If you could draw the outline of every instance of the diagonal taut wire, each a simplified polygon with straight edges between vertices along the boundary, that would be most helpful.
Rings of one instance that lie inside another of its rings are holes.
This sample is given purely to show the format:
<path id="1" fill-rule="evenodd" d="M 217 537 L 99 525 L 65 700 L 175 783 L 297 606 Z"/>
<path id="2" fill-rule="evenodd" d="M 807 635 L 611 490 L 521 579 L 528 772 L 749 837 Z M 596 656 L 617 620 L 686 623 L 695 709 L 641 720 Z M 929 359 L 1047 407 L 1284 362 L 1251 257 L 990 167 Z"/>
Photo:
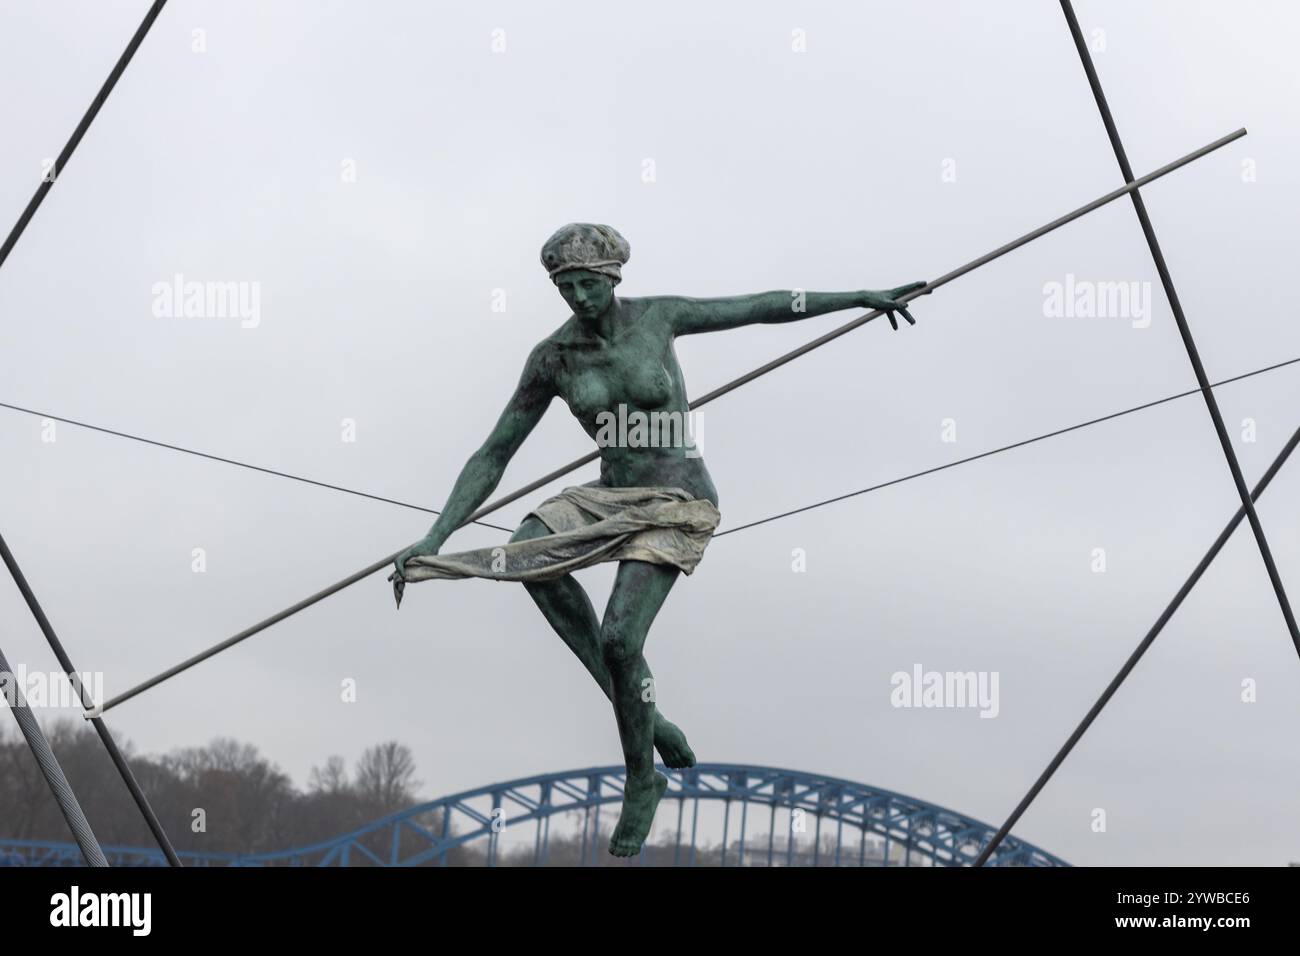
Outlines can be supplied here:
<path id="1" fill-rule="evenodd" d="M 905 302 L 932 291 L 1110 202 L 1246 135 L 1246 129 L 1240 128 L 1130 183 L 1094 200 L 959 267 L 900 299 Z M 390 565 L 402 551 L 395 552 L 154 676 L 105 702 L 100 712 L 106 712 L 116 706 L 341 590 Z M 851 331 L 883 314 L 881 310 L 873 310 L 692 401 L 689 408 L 697 408 Z M 465 523 L 476 520 L 598 458 L 599 452 L 593 452 L 493 502 L 486 504 L 468 518 Z"/>
<path id="2" fill-rule="evenodd" d="M 129 440 L 197 457 L 311 485 L 409 509 L 436 515 L 441 513 L 435 509 L 301 476 L 152 439 L 4 402 L 0 402 L 1 408 L 52 420 L 104 434 Z M 482 526 L 509 533 L 514 530 L 485 522 L 473 522 Z"/>
<path id="3" fill-rule="evenodd" d="M 1253 503 L 1224 421 L 1211 387 L 1140 192 L 1133 190 L 1130 196 L 1203 396 L 1241 501 L 1252 530 L 1296 651 L 1300 656 L 1300 632 L 1282 581 Z M 1091 57 L 1070 0 L 1059 0 L 1125 182 L 1133 183 L 1134 177 Z"/>
<path id="4" fill-rule="evenodd" d="M 714 534 L 714 539 L 823 507 L 922 477 L 1096 425 L 1197 394 L 1201 391 L 1196 388 L 1131 407 L 962 458 L 774 515 L 742 524 Z M 1216 388 L 1300 363 L 1298 357 L 1212 383 L 1212 387 Z"/>
<path id="5" fill-rule="evenodd" d="M 55 166 L 42 181 L 0 248 L 0 267 L 4 264 L 13 248 L 44 199 L 65 168 L 71 157 L 165 5 L 166 0 L 155 0 L 113 68 L 55 161 Z"/>
<path id="6" fill-rule="evenodd" d="M 1140 643 L 1015 809 L 976 859 L 972 866 L 983 866 L 1050 779 L 1154 641 L 1228 541 L 1247 513 L 1243 505 L 1237 511 Z M 1262 494 L 1300 442 L 1300 429 L 1297 429 L 1251 493 L 1252 502 Z"/>

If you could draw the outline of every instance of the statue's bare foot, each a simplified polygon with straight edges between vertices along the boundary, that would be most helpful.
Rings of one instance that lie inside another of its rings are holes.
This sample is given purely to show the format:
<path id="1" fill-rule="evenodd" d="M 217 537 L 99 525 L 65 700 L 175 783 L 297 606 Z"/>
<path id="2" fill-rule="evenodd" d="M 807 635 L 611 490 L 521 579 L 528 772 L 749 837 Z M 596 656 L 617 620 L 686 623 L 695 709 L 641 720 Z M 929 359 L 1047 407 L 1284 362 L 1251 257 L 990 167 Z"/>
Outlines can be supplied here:
<path id="1" fill-rule="evenodd" d="M 693 767 L 696 762 L 696 758 L 680 728 L 659 716 L 655 723 L 654 745 L 665 765 L 670 768 L 677 769 Z"/>
<path id="2" fill-rule="evenodd" d="M 644 783 L 627 782 L 620 817 L 611 837 L 608 850 L 613 856 L 628 857 L 637 855 L 650 831 L 657 806 L 669 780 L 655 771 L 650 779 Z"/>

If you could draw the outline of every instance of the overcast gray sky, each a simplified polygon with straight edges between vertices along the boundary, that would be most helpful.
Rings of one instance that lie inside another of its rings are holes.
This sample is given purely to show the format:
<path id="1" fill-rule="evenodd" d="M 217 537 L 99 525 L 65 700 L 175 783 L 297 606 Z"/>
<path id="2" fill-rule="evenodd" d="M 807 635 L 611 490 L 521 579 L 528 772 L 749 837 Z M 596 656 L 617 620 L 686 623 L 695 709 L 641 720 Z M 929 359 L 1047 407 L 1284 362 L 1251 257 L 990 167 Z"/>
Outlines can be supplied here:
<path id="1" fill-rule="evenodd" d="M 848 291 L 932 278 L 1117 186 L 1121 178 L 1060 10 L 1049 2 L 558 4 L 173 0 L 0 274 L 0 400 L 436 508 L 504 405 L 529 349 L 568 315 L 536 257 L 542 241 L 565 221 L 609 222 L 632 243 L 620 293 L 712 296 L 792 287 Z M 1204 402 L 1193 398 L 717 540 L 670 597 L 646 645 L 664 711 L 685 729 L 699 758 L 790 767 L 868 782 L 999 823 L 1080 719 L 1238 505 Z M 1196 383 L 1129 202 L 1118 202 L 916 302 L 914 329 L 874 323 L 706 407 L 703 445 L 726 528 L 1193 387 Z M 428 797 L 511 777 L 620 761 L 611 708 L 517 585 L 473 581 L 413 585 L 399 613 L 379 574 L 112 712 L 112 726 L 149 754 L 229 735 L 255 744 L 303 784 L 311 766 L 392 737 L 413 747 Z M 105 671 L 109 696 L 420 537 L 431 516 L 60 425 L 49 443 L 39 418 L 0 410 L 0 525 L 79 668 Z M 1076 864 L 1280 864 L 1300 858 L 1299 665 L 1252 538 L 1241 530 L 1015 832 Z M 1300 356 L 1292 295 L 1300 182 L 1296 7 L 1282 2 L 1079 2 L 1076 8 L 1138 175 L 1240 127 L 1250 135 L 1145 189 L 1149 209 L 1212 380 Z M 0 5 L 0 223 L 16 218 L 145 12 L 145 0 L 4 0 Z M 1223 414 L 1252 484 L 1299 423 L 1300 366 L 1221 388 Z M 848 313 L 681 340 L 678 353 L 695 396 L 853 317 Z M 921 668 L 999 674 L 999 713 L 891 707 L 891 674 Z M 258 284 L 259 319 L 156 317 L 151 288 L 175 276 Z M 1045 285 L 1074 281 L 1151 283 L 1151 319 L 1045 315 Z M 589 450 L 587 438 L 558 401 L 507 470 L 503 493 Z M 1283 578 L 1300 601 L 1300 462 L 1276 480 L 1259 507 Z M 32 669 L 56 666 L 14 587 L 0 586 L 3 650 Z M 511 527 L 547 493 L 595 476 L 593 467 L 498 514 Z M 445 550 L 498 543 L 498 531 L 461 531 Z M 601 609 L 612 567 L 581 573 Z M 345 679 L 357 681 L 358 701 L 339 700 Z"/>

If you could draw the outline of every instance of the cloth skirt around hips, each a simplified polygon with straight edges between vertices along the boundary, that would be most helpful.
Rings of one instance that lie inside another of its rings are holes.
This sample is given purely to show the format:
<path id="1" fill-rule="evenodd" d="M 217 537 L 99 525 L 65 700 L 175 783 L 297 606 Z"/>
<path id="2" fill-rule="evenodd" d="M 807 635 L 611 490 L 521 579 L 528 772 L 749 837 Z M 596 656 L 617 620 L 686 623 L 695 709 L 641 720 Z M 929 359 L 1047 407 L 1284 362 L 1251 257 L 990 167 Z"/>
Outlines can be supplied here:
<path id="1" fill-rule="evenodd" d="M 712 502 L 694 497 L 680 488 L 652 487 L 613 488 L 601 486 L 573 486 L 548 499 L 530 512 L 548 528 L 550 535 L 452 554 L 411 557 L 405 564 L 405 579 L 390 575 L 399 607 L 405 583 L 434 579 L 482 578 L 505 581 L 536 582 L 552 580 L 601 562 L 635 560 L 674 566 L 689 575 L 694 571 L 721 517 Z"/>

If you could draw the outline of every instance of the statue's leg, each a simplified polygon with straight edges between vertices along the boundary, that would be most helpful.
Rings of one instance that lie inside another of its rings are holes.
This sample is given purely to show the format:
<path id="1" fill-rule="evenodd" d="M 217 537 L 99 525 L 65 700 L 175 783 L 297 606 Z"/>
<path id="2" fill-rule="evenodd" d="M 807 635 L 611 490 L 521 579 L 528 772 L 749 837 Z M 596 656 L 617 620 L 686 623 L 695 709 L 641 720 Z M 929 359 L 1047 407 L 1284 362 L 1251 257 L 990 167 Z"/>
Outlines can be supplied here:
<path id="1" fill-rule="evenodd" d="M 610 853 L 619 856 L 635 855 L 650 832 L 655 810 L 668 781 L 654 770 L 652 745 L 656 714 L 654 683 L 642 652 L 649 629 L 680 572 L 675 567 L 638 561 L 622 561 L 601 626 L 601 652 L 610 674 L 615 712 L 627 770 L 622 813 L 610 841 Z"/>
<path id="2" fill-rule="evenodd" d="M 526 589 L 552 627 L 594 678 L 607 698 L 613 700 L 610 674 L 601 652 L 601 627 L 591 601 L 584 588 L 570 574 L 553 581 L 525 584 Z M 666 766 L 681 768 L 694 766 L 695 758 L 682 731 L 661 714 L 657 714 L 654 737 L 654 744 Z M 511 541 L 525 540 L 550 534 L 549 529 L 536 517 L 528 516 L 512 536 Z"/>

